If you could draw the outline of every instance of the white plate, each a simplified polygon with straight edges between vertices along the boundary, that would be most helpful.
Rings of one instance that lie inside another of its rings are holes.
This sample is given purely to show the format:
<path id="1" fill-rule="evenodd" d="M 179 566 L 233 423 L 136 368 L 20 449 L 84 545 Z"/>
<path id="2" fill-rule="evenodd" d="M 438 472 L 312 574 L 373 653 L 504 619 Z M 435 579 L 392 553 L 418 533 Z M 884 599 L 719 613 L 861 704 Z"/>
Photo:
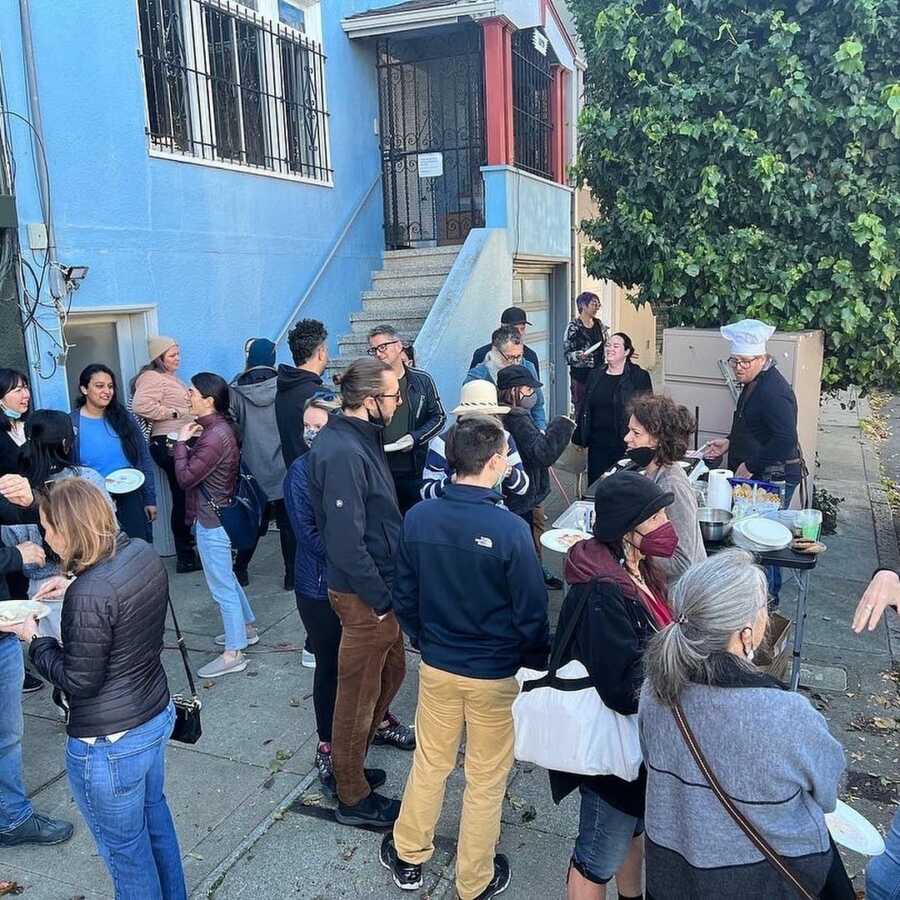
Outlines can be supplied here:
<path id="1" fill-rule="evenodd" d="M 792 538 L 787 541 L 783 546 L 778 546 L 772 547 L 759 545 L 749 539 L 734 525 L 732 529 L 730 537 L 733 545 L 739 548 L 755 554 L 761 554 L 773 552 L 784 549 L 790 545 Z"/>
<path id="2" fill-rule="evenodd" d="M 29 600 L 9 600 L 0 602 L 0 623 L 2 627 L 22 624 L 29 616 L 34 615 L 40 620 L 50 614 L 50 607 L 41 601 Z"/>
<path id="3" fill-rule="evenodd" d="M 759 517 L 754 517 L 744 521 L 739 521 L 733 526 L 740 531 L 742 535 L 759 546 L 770 548 L 787 546 L 792 536 L 790 530 L 776 521 Z"/>
<path id="4" fill-rule="evenodd" d="M 561 528 L 546 531 L 540 536 L 541 544 L 551 550 L 564 554 L 568 552 L 574 544 L 592 537 L 592 535 L 582 530 L 571 528 Z"/>
<path id="5" fill-rule="evenodd" d="M 133 468 L 123 468 L 114 471 L 107 475 L 105 481 L 107 490 L 112 494 L 125 494 L 133 492 L 142 486 L 145 480 L 145 476 L 140 470 Z"/>
<path id="6" fill-rule="evenodd" d="M 872 857 L 881 855 L 885 850 L 885 844 L 883 838 L 872 824 L 859 813 L 841 800 L 837 800 L 835 812 L 825 814 L 825 820 L 829 831 L 835 842 L 853 851 Z"/>

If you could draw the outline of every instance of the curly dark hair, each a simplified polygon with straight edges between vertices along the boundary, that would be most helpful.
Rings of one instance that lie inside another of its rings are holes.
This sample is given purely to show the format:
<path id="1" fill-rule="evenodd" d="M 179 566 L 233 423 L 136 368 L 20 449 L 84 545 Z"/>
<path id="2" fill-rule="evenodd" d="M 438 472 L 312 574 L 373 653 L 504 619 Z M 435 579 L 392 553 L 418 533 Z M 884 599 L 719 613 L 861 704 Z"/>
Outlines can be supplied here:
<path id="1" fill-rule="evenodd" d="M 657 441 L 656 462 L 661 466 L 670 465 L 683 458 L 689 446 L 690 438 L 695 429 L 695 420 L 686 407 L 676 404 L 668 395 L 641 395 L 631 403 L 629 411 L 646 431 Z"/>
<path id="2" fill-rule="evenodd" d="M 295 366 L 300 366 L 306 363 L 311 358 L 318 348 L 327 338 L 328 334 L 322 322 L 312 319 L 304 319 L 298 321 L 288 333 L 288 343 Z"/>

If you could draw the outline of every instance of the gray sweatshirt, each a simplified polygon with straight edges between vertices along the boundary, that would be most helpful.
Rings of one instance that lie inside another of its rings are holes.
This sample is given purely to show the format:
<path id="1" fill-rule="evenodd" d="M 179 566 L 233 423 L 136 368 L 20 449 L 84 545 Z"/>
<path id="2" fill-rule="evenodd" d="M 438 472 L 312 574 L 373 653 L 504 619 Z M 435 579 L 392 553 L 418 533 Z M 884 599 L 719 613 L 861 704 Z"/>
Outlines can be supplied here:
<path id="1" fill-rule="evenodd" d="M 718 686 L 691 684 L 680 697 L 684 714 L 709 765 L 727 794 L 816 896 L 824 883 L 831 861 L 830 839 L 823 815 L 835 809 L 839 781 L 845 766 L 844 750 L 829 732 L 826 722 L 803 695 L 788 691 L 768 676 L 743 672 L 735 662 L 725 668 L 727 675 Z M 744 834 L 719 801 L 693 759 L 669 707 L 662 705 L 645 681 L 639 702 L 639 731 L 648 776 L 645 812 L 647 892 L 657 900 L 701 900 L 723 896 L 797 900 L 794 892 Z"/>
<path id="2" fill-rule="evenodd" d="M 678 535 L 679 543 L 674 555 L 669 559 L 654 559 L 654 565 L 665 574 L 669 587 L 693 564 L 705 560 L 707 556 L 698 522 L 698 506 L 695 494 L 682 467 L 676 463 L 659 469 L 650 477 L 664 491 L 671 491 L 675 498 L 666 511 Z"/>

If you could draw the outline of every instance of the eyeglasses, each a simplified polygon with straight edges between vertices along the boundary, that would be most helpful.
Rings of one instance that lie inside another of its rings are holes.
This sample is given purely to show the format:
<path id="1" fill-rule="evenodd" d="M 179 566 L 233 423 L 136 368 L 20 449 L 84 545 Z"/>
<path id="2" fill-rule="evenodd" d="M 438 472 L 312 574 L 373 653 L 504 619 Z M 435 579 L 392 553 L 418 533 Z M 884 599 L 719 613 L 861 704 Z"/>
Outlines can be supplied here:
<path id="1" fill-rule="evenodd" d="M 752 365 L 754 362 L 763 357 L 757 356 L 747 358 L 735 357 L 729 357 L 727 361 L 732 368 L 746 368 Z"/>
<path id="2" fill-rule="evenodd" d="M 508 363 L 513 364 L 521 364 L 523 358 L 523 354 L 514 354 L 508 355 L 499 350 L 501 355 Z"/>
<path id="3" fill-rule="evenodd" d="M 394 341 L 389 341 L 370 348 L 366 351 L 368 355 L 374 357 L 381 354 L 386 348 L 392 345 L 402 343 L 398 340 L 392 340 Z"/>
<path id="4" fill-rule="evenodd" d="M 399 401 L 401 397 L 401 392 L 399 389 L 397 392 L 392 394 L 384 393 L 373 395 L 377 399 L 391 399 L 397 401 Z"/>

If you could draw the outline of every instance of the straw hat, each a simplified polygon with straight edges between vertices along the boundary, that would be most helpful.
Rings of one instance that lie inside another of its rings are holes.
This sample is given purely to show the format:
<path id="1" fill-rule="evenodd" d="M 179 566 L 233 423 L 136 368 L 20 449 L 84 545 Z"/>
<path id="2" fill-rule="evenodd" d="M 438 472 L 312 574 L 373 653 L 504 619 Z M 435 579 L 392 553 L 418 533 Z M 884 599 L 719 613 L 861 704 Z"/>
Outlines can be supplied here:
<path id="1" fill-rule="evenodd" d="M 462 385 L 459 404 L 452 410 L 452 414 L 459 415 L 478 413 L 490 415 L 504 415 L 510 411 L 510 407 L 499 405 L 496 386 L 492 382 L 485 380 L 474 380 Z"/>

